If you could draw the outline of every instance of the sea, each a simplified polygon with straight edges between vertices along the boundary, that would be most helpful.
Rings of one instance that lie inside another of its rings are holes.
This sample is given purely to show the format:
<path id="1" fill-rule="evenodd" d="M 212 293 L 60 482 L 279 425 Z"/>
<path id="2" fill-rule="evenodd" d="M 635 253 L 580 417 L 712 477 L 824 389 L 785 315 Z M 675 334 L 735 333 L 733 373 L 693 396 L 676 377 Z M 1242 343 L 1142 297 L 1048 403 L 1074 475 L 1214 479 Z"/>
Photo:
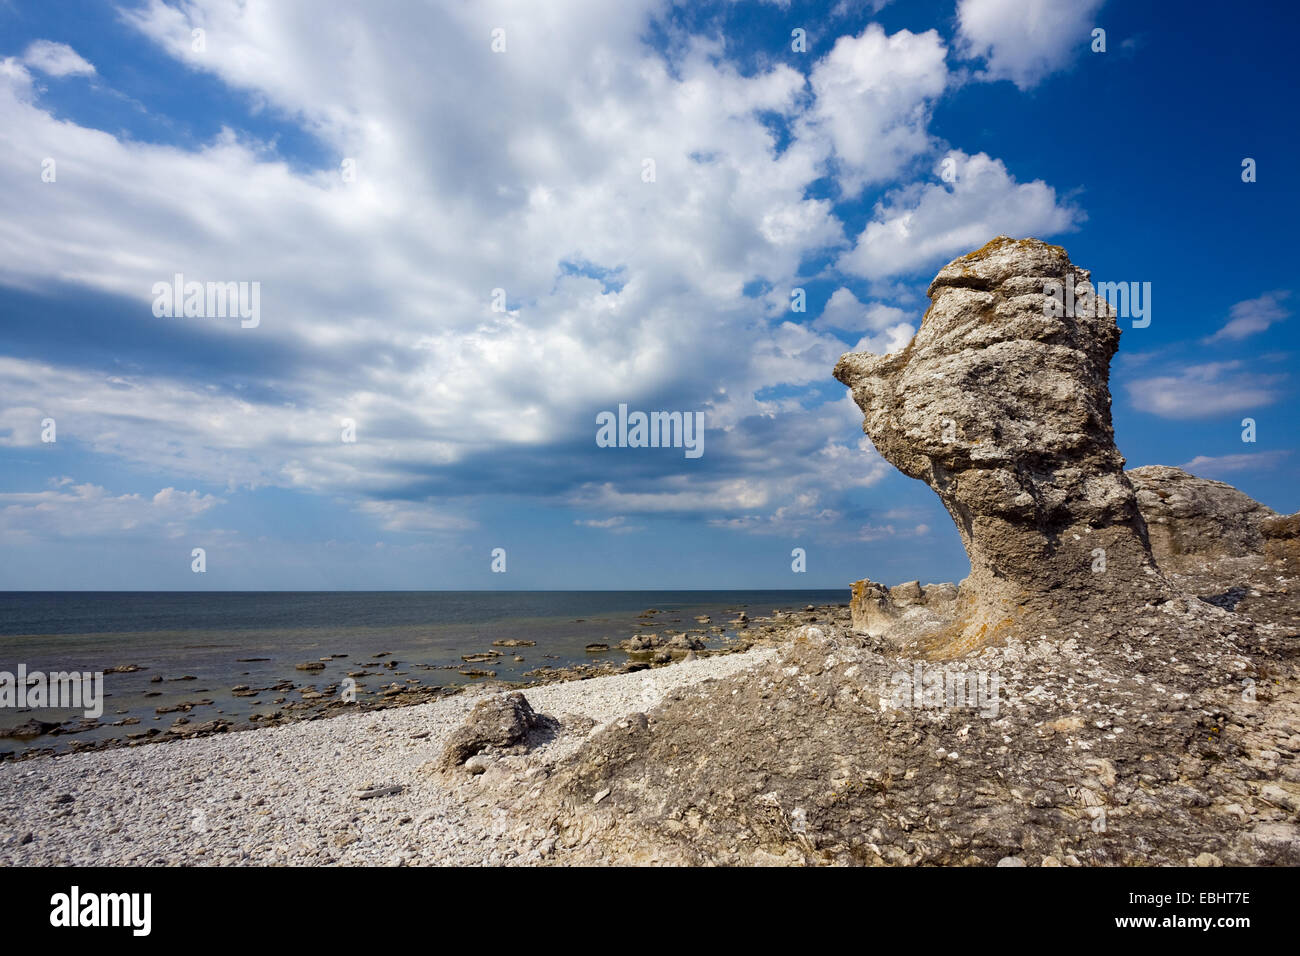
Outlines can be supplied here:
<path id="1" fill-rule="evenodd" d="M 654 625 L 680 630 L 702 627 L 694 619 L 705 615 L 734 637 L 733 620 L 742 609 L 751 617 L 848 601 L 848 590 L 621 591 L 54 592 L 0 592 L 0 681 L 24 664 L 28 674 L 72 671 L 92 673 L 134 667 L 138 670 L 104 673 L 104 711 L 97 726 L 74 735 L 45 736 L 29 741 L 7 737 L 5 733 L 34 718 L 48 723 L 81 719 L 81 712 L 48 708 L 0 707 L 0 752 L 47 746 L 63 752 L 72 738 L 91 741 L 168 727 L 177 715 L 175 705 L 208 700 L 183 713 L 196 722 L 219 717 L 237 723 L 277 710 L 263 693 L 259 699 L 235 695 L 234 687 L 264 687 L 288 680 L 300 685 L 337 681 L 347 669 L 378 659 L 399 661 L 399 670 L 444 687 L 484 679 L 460 674 L 460 669 L 491 669 L 497 681 L 527 683 L 529 670 L 595 662 L 586 645 L 602 642 L 611 646 L 599 659 L 625 660 L 617 643 L 643 630 L 643 611 L 655 608 Z M 500 649 L 506 654 L 486 664 L 464 664 L 461 657 L 492 650 L 494 640 L 535 641 L 533 646 Z M 298 664 L 329 657 L 327 672 L 316 674 L 295 669 Z M 720 646 L 720 635 L 709 633 L 709 646 Z"/>

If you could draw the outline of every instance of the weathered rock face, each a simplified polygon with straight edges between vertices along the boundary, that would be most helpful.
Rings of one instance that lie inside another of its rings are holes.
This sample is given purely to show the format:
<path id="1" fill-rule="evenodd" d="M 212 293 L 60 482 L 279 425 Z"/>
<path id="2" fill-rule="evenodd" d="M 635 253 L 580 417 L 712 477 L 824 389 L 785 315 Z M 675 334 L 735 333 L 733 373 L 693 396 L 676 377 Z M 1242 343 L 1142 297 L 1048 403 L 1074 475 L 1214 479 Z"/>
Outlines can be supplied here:
<path id="1" fill-rule="evenodd" d="M 864 415 L 864 429 L 882 455 L 909 476 L 925 481 L 940 497 L 958 528 L 973 569 L 962 587 L 962 638 L 975 643 L 1033 616 L 1065 619 L 1141 605 L 1163 593 L 1164 583 L 1152 560 L 1144 524 L 1113 437 L 1108 384 L 1109 366 L 1120 334 L 1110 305 L 1090 295 L 1089 272 L 1072 265 L 1064 249 L 1037 240 L 1000 237 L 943 268 L 929 288 L 931 304 L 913 341 L 903 351 L 885 356 L 846 353 L 835 367 L 835 377 L 850 388 Z M 1056 289 L 1075 288 L 1075 307 L 1068 310 L 1048 293 L 1054 282 Z"/>
<path id="2" fill-rule="evenodd" d="M 852 626 L 854 633 L 888 637 L 897 645 L 905 644 L 910 638 L 923 636 L 937 630 L 953 618 L 958 589 L 950 583 L 921 585 L 916 581 L 908 582 L 889 588 L 868 579 L 852 582 L 850 608 Z"/>
<path id="3" fill-rule="evenodd" d="M 649 710 L 603 724 L 549 767 L 523 766 L 492 795 L 498 811 L 533 817 L 539 852 L 561 863 L 995 864 L 1013 858 L 1043 865 L 1295 865 L 1300 862 L 1300 786 L 1282 754 L 1300 753 L 1300 693 L 1294 635 L 1300 632 L 1300 517 L 1264 516 L 1230 489 L 1156 471 L 1136 478 L 1166 543 L 1220 533 L 1255 556 L 1253 561 L 1213 561 L 1195 574 L 1157 571 L 1137 497 L 1112 438 L 1107 381 L 1119 329 L 1105 305 L 1064 316 L 1046 307 L 1048 281 L 1080 287 L 1089 279 L 1056 246 L 1004 237 L 942 269 L 930 291 L 932 302 L 916 338 L 896 356 L 845 355 L 835 370 L 865 413 L 864 429 L 887 459 L 940 494 L 966 544 L 973 572 L 961 586 L 854 583 L 850 632 L 840 614 L 796 629 L 752 669 L 669 694 Z"/>
<path id="4" fill-rule="evenodd" d="M 885 611 L 888 603 L 889 589 L 882 584 L 866 579 L 862 579 L 851 583 L 850 609 L 853 629 L 858 634 L 880 633 L 890 620 Z"/>
<path id="5" fill-rule="evenodd" d="M 1277 513 L 1224 482 L 1196 477 L 1178 468 L 1166 466 L 1146 466 L 1131 470 L 1127 473 L 1136 490 L 1138 505 L 1146 523 L 1152 552 L 1160 567 L 1175 570 L 1189 568 L 1210 561 L 1264 554 L 1266 541 L 1262 524 Z"/>
<path id="6" fill-rule="evenodd" d="M 1265 540 L 1265 553 L 1268 557 L 1278 560 L 1300 561 L 1300 512 L 1289 515 L 1279 515 L 1264 519 L 1259 525 Z"/>
<path id="7" fill-rule="evenodd" d="M 1192 598 L 1137 611 L 1134 618 L 1097 623 L 1082 638 L 1058 632 L 1026 641 L 1014 637 L 956 662 L 923 662 L 826 624 L 798 628 L 762 666 L 667 695 L 654 709 L 608 722 L 546 772 L 504 780 L 490 800 L 510 817 L 532 816 L 536 840 L 548 835 L 557 862 L 589 864 L 864 864 L 989 865 L 1013 855 L 1033 865 L 1187 865 L 1206 852 L 1229 865 L 1296 865 L 1300 860 L 1300 784 L 1284 778 L 1300 706 L 1293 682 L 1263 681 L 1262 673 L 1281 674 L 1280 659 L 1246 653 L 1258 639 L 1249 620 Z"/>

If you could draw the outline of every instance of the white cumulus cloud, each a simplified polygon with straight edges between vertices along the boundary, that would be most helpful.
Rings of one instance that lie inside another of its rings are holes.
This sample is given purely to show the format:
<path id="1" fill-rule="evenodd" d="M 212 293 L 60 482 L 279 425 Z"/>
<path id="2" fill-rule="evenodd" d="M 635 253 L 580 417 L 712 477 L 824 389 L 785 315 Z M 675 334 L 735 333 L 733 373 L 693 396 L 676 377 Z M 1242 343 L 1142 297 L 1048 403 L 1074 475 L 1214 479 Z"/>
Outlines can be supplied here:
<path id="1" fill-rule="evenodd" d="M 42 491 L 0 493 L 0 528 L 8 533 L 46 537 L 77 537 L 142 533 L 160 533 L 173 538 L 182 534 L 190 520 L 222 502 L 219 497 L 194 491 L 184 492 L 168 486 L 150 497 L 138 494 L 111 495 L 104 487 L 89 483 L 75 484 L 70 477 L 51 481 L 52 487 Z"/>
<path id="2" fill-rule="evenodd" d="M 846 272 L 874 280 L 929 269 L 976 248 L 998 234 L 1041 237 L 1070 230 L 1083 216 L 1072 204 L 1059 202 L 1055 190 L 1041 179 L 1021 184 L 1010 174 L 1004 163 L 981 152 L 971 156 L 956 150 L 947 157 L 955 160 L 956 181 L 918 184 L 894 192 L 877 205 L 872 218 L 852 248 L 839 259 L 838 266 Z"/>
<path id="3" fill-rule="evenodd" d="M 1105 0 L 959 0 L 957 8 L 959 51 L 969 58 L 981 58 L 987 62 L 981 79 L 1013 81 L 1020 89 L 1032 88 L 1046 76 L 1069 66 L 1077 55 L 1090 49 L 1091 30 L 1099 26 L 1095 17 Z"/>
<path id="4" fill-rule="evenodd" d="M 95 67 L 81 56 L 71 47 L 66 44 L 47 40 L 38 40 L 31 43 L 26 49 L 21 58 L 23 64 L 51 76 L 58 77 L 73 75 L 90 75 L 96 72 Z"/>
<path id="5" fill-rule="evenodd" d="M 873 331 L 882 331 L 895 326 L 906 319 L 908 313 L 903 309 L 880 302 L 862 303 L 849 289 L 841 287 L 832 294 L 818 319 L 813 322 L 813 329 L 834 329 L 854 332 Z"/>
<path id="6" fill-rule="evenodd" d="M 316 3 L 146 0 L 121 12 L 126 23 L 171 57 L 166 69 L 204 73 L 243 98 L 266 122 L 306 134 L 325 158 L 313 167 L 234 127 L 197 146 L 142 141 L 54 116 L 29 70 L 86 72 L 73 51 L 45 50 L 0 62 L 0 177 L 27 182 L 45 157 L 59 157 L 58 187 L 0 190 L 0 283 L 32 291 L 74 285 L 125 301 L 133 341 L 183 342 L 185 355 L 226 356 L 239 371 L 195 377 L 162 357 L 130 355 L 113 371 L 77 364 L 59 350 L 0 359 L 0 444 L 34 445 L 41 416 L 56 417 L 60 438 L 159 473 L 241 487 L 277 486 L 346 497 L 381 528 L 432 533 L 473 525 L 454 512 L 492 476 L 494 490 L 532 495 L 537 461 L 559 449 L 591 447 L 594 413 L 620 404 L 706 412 L 709 463 L 728 463 L 690 481 L 660 474 L 667 465 L 639 459 L 607 475 L 557 469 L 546 496 L 604 512 L 800 510 L 799 495 L 848 487 L 843 475 L 875 474 L 877 466 L 848 445 L 834 468 L 821 444 L 858 428 L 839 403 L 812 404 L 796 390 L 825 384 L 844 343 L 831 329 L 866 334 L 869 345 L 889 348 L 911 334 L 902 309 L 842 292 L 811 327 L 770 312 L 745 291 L 798 286 L 807 261 L 848 247 L 834 203 L 811 188 L 831 174 L 848 197 L 870 184 L 905 182 L 938 142 L 929 129 L 932 107 L 950 85 L 944 41 L 936 31 L 887 33 L 876 24 L 817 48 L 809 76 L 781 63 L 742 73 L 714 40 L 683 36 L 665 52 L 647 43 L 648 25 L 672 10 L 667 0 L 566 0 L 340 8 L 323 20 Z M 980 154 L 954 186 L 894 190 L 844 263 L 874 281 L 980 245 L 997 232 L 1045 232 L 1070 220 L 1045 183 L 1018 184 L 999 162 Z M 261 324 L 153 317 L 152 287 L 180 271 L 188 280 L 260 283 Z M 491 30 L 506 30 L 506 53 L 491 52 Z M 356 442 L 339 441 L 342 420 L 356 421 Z M 495 289 L 503 290 L 508 311 L 492 310 Z M 194 28 L 205 29 L 205 49 L 193 50 Z M 780 148 L 774 118 L 791 136 Z"/>
<path id="7" fill-rule="evenodd" d="M 877 24 L 870 24 L 860 35 L 840 37 L 828 55 L 814 65 L 810 79 L 816 102 L 803 120 L 802 135 L 822 134 L 829 139 L 839 164 L 839 183 L 847 196 L 857 195 L 864 186 L 894 177 L 910 159 L 928 150 L 931 142 L 928 125 L 932 103 L 947 87 L 946 47 L 936 30 L 916 34 L 904 29 L 890 36 Z"/>

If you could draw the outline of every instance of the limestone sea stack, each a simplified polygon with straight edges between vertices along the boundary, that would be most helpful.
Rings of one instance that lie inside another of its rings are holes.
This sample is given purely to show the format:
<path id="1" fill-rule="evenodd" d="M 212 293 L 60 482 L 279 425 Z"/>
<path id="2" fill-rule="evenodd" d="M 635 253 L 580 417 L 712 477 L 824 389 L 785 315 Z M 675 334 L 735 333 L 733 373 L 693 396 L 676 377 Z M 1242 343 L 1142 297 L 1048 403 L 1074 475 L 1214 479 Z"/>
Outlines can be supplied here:
<path id="1" fill-rule="evenodd" d="M 849 387 L 864 416 L 864 430 L 882 456 L 909 476 L 926 482 L 938 495 L 954 521 L 971 563 L 971 574 L 962 584 L 953 651 L 976 645 L 1000 633 L 1123 610 L 1164 598 L 1168 588 L 1153 560 L 1142 515 L 1113 435 L 1108 377 L 1120 334 L 1112 307 L 1093 294 L 1089 272 L 1073 265 L 1064 249 L 1038 240 L 1001 237 L 943 267 L 929 287 L 930 305 L 912 342 L 894 354 L 846 353 L 837 364 L 834 377 Z"/>

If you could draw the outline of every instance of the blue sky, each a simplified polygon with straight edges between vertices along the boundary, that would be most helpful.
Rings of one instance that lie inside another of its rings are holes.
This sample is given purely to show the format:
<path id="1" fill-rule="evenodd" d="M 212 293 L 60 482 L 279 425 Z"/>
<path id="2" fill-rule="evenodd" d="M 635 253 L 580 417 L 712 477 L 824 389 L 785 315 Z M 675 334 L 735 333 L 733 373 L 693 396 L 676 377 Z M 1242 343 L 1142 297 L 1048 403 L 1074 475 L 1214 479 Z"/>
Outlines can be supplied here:
<path id="1" fill-rule="evenodd" d="M 1124 329 L 1111 377 L 1117 440 L 1131 465 L 1167 463 L 1230 482 L 1283 513 L 1300 508 L 1295 406 L 1296 250 L 1295 13 L 1291 6 L 1129 3 L 1088 0 L 675 4 L 662 0 L 338 5 L 151 0 L 117 4 L 0 2 L 0 588 L 438 588 L 841 587 L 854 578 L 956 580 L 968 570 L 955 532 L 931 491 L 885 464 L 860 434 L 861 416 L 829 372 L 843 350 L 900 348 L 921 320 L 928 282 L 943 264 L 1000 233 L 1059 241 L 1096 280 L 1151 283 L 1151 325 Z M 704 454 L 688 459 L 681 448 L 597 447 L 596 415 L 618 409 L 704 413 Z M 258 284 L 259 317 L 155 315 L 155 285 L 179 273 L 188 281 Z M 792 548 L 806 551 L 806 573 L 792 571 Z M 491 571 L 494 548 L 506 550 L 506 573 Z M 791 290 L 804 289 L 807 311 L 791 311 Z M 192 549 L 205 550 L 206 572 L 192 572 Z M 1255 160 L 1256 182 L 1242 182 L 1243 159 Z M 1245 417 L 1255 419 L 1256 442 L 1241 440 Z"/>

